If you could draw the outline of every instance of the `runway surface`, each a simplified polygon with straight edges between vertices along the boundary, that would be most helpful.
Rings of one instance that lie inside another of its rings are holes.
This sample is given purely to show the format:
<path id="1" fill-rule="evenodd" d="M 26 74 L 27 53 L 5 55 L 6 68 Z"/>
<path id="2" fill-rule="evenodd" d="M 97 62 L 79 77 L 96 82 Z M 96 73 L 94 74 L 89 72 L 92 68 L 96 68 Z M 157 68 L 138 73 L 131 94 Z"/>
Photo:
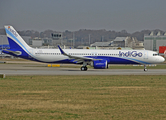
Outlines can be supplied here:
<path id="1" fill-rule="evenodd" d="M 15 63 L 11 62 L 13 63 L 4 64 L 0 64 L 0 73 L 2 73 L 6 75 L 41 75 L 166 75 L 166 69 L 150 69 L 146 72 L 143 71 L 143 69 L 92 69 L 92 68 L 87 71 L 80 71 L 80 68 L 61 67 L 47 67 L 46 68 L 47 64 L 42 64 L 22 62 L 23 63 L 17 62 Z"/>

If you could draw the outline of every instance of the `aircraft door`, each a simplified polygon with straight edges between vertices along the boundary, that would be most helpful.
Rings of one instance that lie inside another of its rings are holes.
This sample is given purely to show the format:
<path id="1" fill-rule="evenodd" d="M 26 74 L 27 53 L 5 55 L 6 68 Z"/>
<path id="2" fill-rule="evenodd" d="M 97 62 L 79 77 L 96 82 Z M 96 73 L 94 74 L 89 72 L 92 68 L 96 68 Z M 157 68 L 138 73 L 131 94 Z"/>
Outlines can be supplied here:
<path id="1" fill-rule="evenodd" d="M 148 51 L 144 51 L 144 59 L 148 59 Z"/>

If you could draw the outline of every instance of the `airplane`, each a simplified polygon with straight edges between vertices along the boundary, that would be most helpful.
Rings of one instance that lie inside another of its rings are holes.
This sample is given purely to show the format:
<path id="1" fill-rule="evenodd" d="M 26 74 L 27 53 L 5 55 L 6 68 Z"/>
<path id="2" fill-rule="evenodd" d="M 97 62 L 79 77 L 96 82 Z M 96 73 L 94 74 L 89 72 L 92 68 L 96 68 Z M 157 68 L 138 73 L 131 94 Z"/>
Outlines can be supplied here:
<path id="1" fill-rule="evenodd" d="M 53 63 L 74 64 L 82 64 L 81 71 L 85 71 L 89 68 L 86 67 L 89 65 L 93 67 L 95 68 L 93 69 L 107 69 L 109 64 L 139 64 L 144 65 L 144 71 L 147 71 L 146 65 L 151 64 L 157 64 L 165 61 L 165 59 L 156 52 L 147 50 L 100 50 L 94 49 L 96 50 L 86 49 L 62 49 L 59 45 L 58 48 L 60 49 L 43 49 L 33 48 L 28 45 L 17 32 L 12 26 L 8 25 L 6 26 L 5 27 L 6 33 L 10 47 L 10 49 L 3 49 L 4 53 L 12 55 L 18 57 L 34 61 L 48 63 Z"/>

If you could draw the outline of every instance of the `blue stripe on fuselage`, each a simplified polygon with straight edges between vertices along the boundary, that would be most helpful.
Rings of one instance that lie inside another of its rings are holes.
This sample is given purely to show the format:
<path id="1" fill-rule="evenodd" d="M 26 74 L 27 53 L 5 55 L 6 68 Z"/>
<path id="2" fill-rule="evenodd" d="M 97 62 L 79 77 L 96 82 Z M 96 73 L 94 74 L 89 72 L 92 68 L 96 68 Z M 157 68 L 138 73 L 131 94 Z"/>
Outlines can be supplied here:
<path id="1" fill-rule="evenodd" d="M 143 61 L 142 61 L 134 59 L 129 60 L 129 59 L 122 58 L 118 57 L 102 56 L 94 56 L 96 57 L 92 56 L 85 56 L 83 57 L 98 59 L 102 59 L 107 60 L 108 64 L 151 64 Z M 72 63 L 77 64 L 77 61 L 74 59 L 70 60 L 68 59 L 64 59 L 64 60 L 49 62 L 52 63 Z"/>
<path id="2" fill-rule="evenodd" d="M 99 59 L 103 59 L 107 60 L 108 64 L 150 64 L 150 63 L 139 60 L 133 58 L 125 57 L 118 57 L 104 56 L 85 56 L 89 58 Z"/>

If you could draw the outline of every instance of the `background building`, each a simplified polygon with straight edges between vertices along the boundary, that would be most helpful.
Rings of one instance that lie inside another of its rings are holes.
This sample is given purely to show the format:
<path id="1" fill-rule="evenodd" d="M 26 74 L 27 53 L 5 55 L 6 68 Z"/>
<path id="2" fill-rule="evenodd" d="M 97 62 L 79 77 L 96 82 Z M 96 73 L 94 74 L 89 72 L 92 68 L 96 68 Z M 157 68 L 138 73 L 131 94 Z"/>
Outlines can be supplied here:
<path id="1" fill-rule="evenodd" d="M 157 34 L 152 33 L 154 32 L 153 31 L 149 34 L 151 35 L 144 35 L 144 46 L 146 50 L 159 51 L 159 46 L 166 46 L 166 33 L 162 35 L 161 35 L 159 31 Z"/>
<path id="2" fill-rule="evenodd" d="M 32 47 L 41 47 L 43 43 L 42 39 L 37 37 L 33 39 L 32 42 Z"/>

